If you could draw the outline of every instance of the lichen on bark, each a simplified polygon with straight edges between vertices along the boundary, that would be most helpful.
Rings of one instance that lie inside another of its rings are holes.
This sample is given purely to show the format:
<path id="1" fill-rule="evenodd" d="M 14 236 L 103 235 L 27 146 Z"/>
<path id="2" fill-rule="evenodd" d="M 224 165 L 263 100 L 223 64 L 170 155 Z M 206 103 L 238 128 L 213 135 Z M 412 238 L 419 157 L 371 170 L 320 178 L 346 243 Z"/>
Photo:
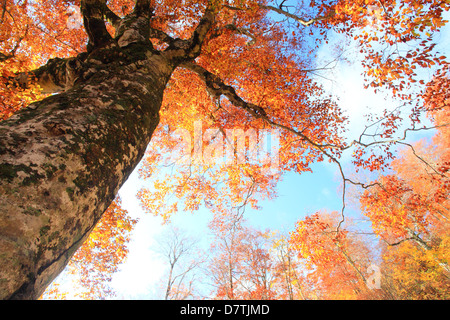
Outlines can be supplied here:
<path id="1" fill-rule="evenodd" d="M 9 283 L 1 286 L 0 297 L 7 298 L 38 297 L 51 279 L 64 267 L 71 255 L 88 235 L 143 155 L 151 136 L 159 121 L 159 112 L 164 90 L 172 69 L 167 65 L 162 65 L 164 59 L 150 52 L 130 57 L 129 52 L 112 46 L 101 53 L 95 52 L 90 59 L 103 63 L 92 65 L 88 57 L 83 63 L 85 71 L 95 67 L 97 72 L 65 92 L 39 101 L 0 124 L 1 139 L 0 144 L 0 193 L 0 247 L 3 267 L 0 271 L 0 281 Z M 33 202 L 33 206 L 25 205 Z"/>

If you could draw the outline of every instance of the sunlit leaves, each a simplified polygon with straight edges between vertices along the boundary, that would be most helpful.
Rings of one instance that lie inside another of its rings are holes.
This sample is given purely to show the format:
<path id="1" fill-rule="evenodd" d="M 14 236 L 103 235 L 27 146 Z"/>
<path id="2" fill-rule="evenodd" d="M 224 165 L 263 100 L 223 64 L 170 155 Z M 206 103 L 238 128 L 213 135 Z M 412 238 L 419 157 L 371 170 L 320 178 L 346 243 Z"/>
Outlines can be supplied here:
<path id="1" fill-rule="evenodd" d="M 448 113 L 445 109 L 435 108 L 446 104 L 446 96 L 439 93 L 439 88 L 433 99 L 427 95 L 428 107 L 432 106 L 428 114 L 434 118 L 438 127 L 438 132 L 433 138 L 433 144 L 423 140 L 405 149 L 400 158 L 393 162 L 394 174 L 380 177 L 378 186 L 365 192 L 361 199 L 364 214 L 371 218 L 373 231 L 387 244 L 383 256 L 385 269 L 388 276 L 386 281 L 398 299 L 447 299 L 448 295 L 450 269 L 448 265 L 449 259 L 446 249 L 448 245 L 449 192 L 448 159 L 449 155 L 448 142 L 448 127 L 438 125 L 448 121 Z M 435 82 L 442 82 L 443 87 L 449 78 L 439 76 L 430 84 L 432 89 Z"/>
<path id="2" fill-rule="evenodd" d="M 335 6 L 332 22 L 339 32 L 349 33 L 360 42 L 361 51 L 365 54 L 367 59 L 362 63 L 367 67 L 368 85 L 375 88 L 382 87 L 387 87 L 400 97 L 404 99 L 412 98 L 406 90 L 410 84 L 418 81 L 418 71 L 415 67 L 428 68 L 445 63 L 446 57 L 433 50 L 436 45 L 433 34 L 440 30 L 446 23 L 445 14 L 450 8 L 448 3 L 440 1 L 377 1 L 366 0 L 362 1 L 339 1 Z"/>
<path id="3" fill-rule="evenodd" d="M 132 230 L 137 221 L 128 217 L 128 212 L 121 207 L 121 199 L 117 198 L 108 208 L 101 219 L 82 246 L 78 249 L 69 263 L 68 270 L 79 282 L 80 287 L 79 292 L 73 293 L 84 299 L 103 299 L 110 298 L 115 296 L 115 292 L 110 285 L 113 273 L 118 271 L 120 264 L 124 262 L 128 253 L 128 244 Z M 55 281 L 44 294 L 45 299 L 61 299 L 72 293 L 62 292 L 58 288 L 62 286 Z"/>
<path id="4" fill-rule="evenodd" d="M 329 214 L 321 212 L 306 217 L 302 220 L 297 222 L 295 229 L 291 232 L 289 242 L 297 256 L 304 260 L 309 271 L 308 276 L 313 282 L 316 289 L 322 297 L 322 299 L 355 299 L 357 292 L 366 289 L 366 281 L 367 269 L 370 262 L 368 253 L 368 249 L 365 245 L 342 228 L 337 229 L 339 221 L 339 216 L 335 213 Z"/>

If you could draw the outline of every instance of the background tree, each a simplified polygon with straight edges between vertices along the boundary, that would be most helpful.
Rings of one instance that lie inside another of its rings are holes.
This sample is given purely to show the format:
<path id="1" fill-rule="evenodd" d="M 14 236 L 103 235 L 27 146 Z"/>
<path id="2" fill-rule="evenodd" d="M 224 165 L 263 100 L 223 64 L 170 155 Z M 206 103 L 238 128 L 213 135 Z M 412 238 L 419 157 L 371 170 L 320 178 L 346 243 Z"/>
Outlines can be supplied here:
<path id="1" fill-rule="evenodd" d="M 424 139 L 413 145 L 407 145 L 398 159 L 392 163 L 393 174 L 379 177 L 377 187 L 366 191 L 360 200 L 365 214 L 372 220 L 374 232 L 385 242 L 383 252 L 384 268 L 391 291 L 397 297 L 403 299 L 446 299 L 450 283 L 448 247 L 449 235 L 449 195 L 448 136 L 449 130 L 445 124 L 449 121 L 448 104 L 448 72 L 439 72 L 429 85 L 425 94 L 427 110 L 437 129 L 436 134 L 428 139 Z"/>
<path id="2" fill-rule="evenodd" d="M 384 245 L 383 252 L 383 263 L 380 265 L 383 271 L 382 276 L 382 282 L 383 291 L 388 293 L 385 298 L 393 299 L 416 300 L 445 300 L 449 298 L 450 281 L 447 274 L 443 272 L 442 268 L 438 262 L 436 262 L 436 257 L 448 260 L 448 245 L 449 241 L 447 235 L 440 244 L 431 250 L 425 250 L 418 248 L 412 241 L 407 241 L 395 246 Z"/>
<path id="3" fill-rule="evenodd" d="M 164 295 L 164 300 L 184 300 L 190 298 L 195 298 L 199 295 L 196 294 L 197 287 L 196 282 L 200 281 L 198 278 L 198 271 L 207 258 L 204 253 L 199 249 L 198 240 L 188 236 L 184 231 L 171 226 L 167 233 L 163 235 L 162 239 L 158 243 L 159 250 L 168 266 L 168 271 L 167 278 L 165 282 Z"/>
<path id="4" fill-rule="evenodd" d="M 309 295 L 309 291 L 314 286 L 307 280 L 306 270 L 307 270 L 306 266 L 297 256 L 295 249 L 289 242 L 289 235 L 275 234 L 272 238 L 272 244 L 274 251 L 274 268 L 276 275 L 276 279 L 278 298 L 288 300 L 303 300 L 312 299 Z"/>
<path id="5" fill-rule="evenodd" d="M 306 261 L 306 266 L 309 271 L 307 277 L 313 279 L 314 287 L 317 295 L 322 299 L 355 299 L 364 291 L 366 291 L 368 278 L 367 271 L 371 263 L 370 258 L 369 251 L 362 241 L 352 236 L 343 228 L 336 229 L 339 223 L 339 215 L 335 212 L 331 214 L 321 213 L 313 214 L 298 222 L 294 230 L 291 234 L 289 241 L 299 256 Z"/>
<path id="6" fill-rule="evenodd" d="M 244 238 L 246 234 L 242 226 L 242 222 L 239 217 L 235 216 L 224 220 L 214 219 L 210 224 L 210 228 L 214 236 L 211 249 L 214 253 L 211 257 L 209 271 L 209 278 L 211 279 L 214 290 L 212 296 L 217 299 L 221 299 L 232 300 L 241 299 L 243 295 L 244 289 L 240 283 L 242 271 L 242 265 L 244 257 L 244 250 L 245 242 Z"/>

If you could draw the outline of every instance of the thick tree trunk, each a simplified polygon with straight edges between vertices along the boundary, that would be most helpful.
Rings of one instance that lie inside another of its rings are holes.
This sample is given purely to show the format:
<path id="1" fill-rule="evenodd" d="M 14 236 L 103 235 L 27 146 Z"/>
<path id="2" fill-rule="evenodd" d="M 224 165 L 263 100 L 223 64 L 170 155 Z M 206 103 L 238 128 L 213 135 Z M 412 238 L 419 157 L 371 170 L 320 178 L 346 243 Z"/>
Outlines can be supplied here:
<path id="1" fill-rule="evenodd" d="M 133 44 L 123 48 L 114 44 L 85 56 L 77 63 L 71 62 L 70 67 L 84 69 L 76 78 L 69 79 L 76 84 L 67 91 L 35 103 L 0 124 L 0 299 L 36 299 L 42 294 L 46 287 L 62 270 L 72 255 L 88 236 L 127 178 L 141 159 L 159 120 L 158 114 L 166 84 L 173 70 L 165 58 L 144 45 Z"/>

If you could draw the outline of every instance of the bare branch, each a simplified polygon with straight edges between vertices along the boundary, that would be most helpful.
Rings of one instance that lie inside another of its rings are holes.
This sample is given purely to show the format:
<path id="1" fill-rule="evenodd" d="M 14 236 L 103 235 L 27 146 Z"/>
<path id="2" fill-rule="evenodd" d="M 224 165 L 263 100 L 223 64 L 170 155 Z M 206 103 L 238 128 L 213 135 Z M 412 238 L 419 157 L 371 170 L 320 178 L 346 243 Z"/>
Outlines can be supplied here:
<path id="1" fill-rule="evenodd" d="M 315 23 L 316 22 L 327 19 L 333 16 L 335 12 L 330 12 L 328 15 L 315 17 L 316 18 L 306 19 L 302 18 L 289 12 L 282 9 L 284 6 L 284 1 L 282 1 L 278 8 L 273 6 L 259 4 L 259 7 L 264 10 L 268 10 L 276 12 L 279 14 L 283 15 L 288 18 L 292 19 L 298 22 L 304 26 L 309 26 Z M 228 9 L 230 10 L 239 11 L 243 11 L 246 9 L 244 9 L 229 5 L 224 5 L 223 7 Z"/>
<path id="2" fill-rule="evenodd" d="M 289 18 L 293 19 L 298 22 L 304 26 L 309 26 L 315 23 L 316 22 L 327 19 L 334 15 L 334 11 L 329 14 L 325 16 L 318 16 L 318 17 L 307 20 L 295 15 L 281 9 L 282 8 L 281 4 L 279 8 L 273 7 L 275 6 L 265 5 L 259 5 L 259 7 L 266 10 L 270 10 L 276 12 Z"/>
<path id="3" fill-rule="evenodd" d="M 406 241 L 413 240 L 415 239 L 412 237 L 408 238 L 405 238 L 399 241 L 394 243 L 390 243 L 386 240 L 382 238 L 380 239 L 384 242 L 389 246 L 395 246 L 399 245 L 404 242 Z"/>
<path id="4" fill-rule="evenodd" d="M 165 300 L 176 299 L 181 299 L 179 289 L 183 287 L 187 275 L 193 273 L 203 262 L 202 260 L 194 259 L 188 261 L 184 261 L 188 258 L 192 258 L 192 256 L 198 249 L 198 241 L 195 239 L 188 236 L 181 230 L 172 227 L 168 230 L 169 234 L 164 234 L 164 238 L 160 241 L 158 241 L 160 247 L 161 253 L 166 260 L 169 266 L 169 270 L 168 275 L 165 293 Z M 184 294 L 188 296 L 193 294 L 191 282 L 188 287 L 189 291 Z"/>

